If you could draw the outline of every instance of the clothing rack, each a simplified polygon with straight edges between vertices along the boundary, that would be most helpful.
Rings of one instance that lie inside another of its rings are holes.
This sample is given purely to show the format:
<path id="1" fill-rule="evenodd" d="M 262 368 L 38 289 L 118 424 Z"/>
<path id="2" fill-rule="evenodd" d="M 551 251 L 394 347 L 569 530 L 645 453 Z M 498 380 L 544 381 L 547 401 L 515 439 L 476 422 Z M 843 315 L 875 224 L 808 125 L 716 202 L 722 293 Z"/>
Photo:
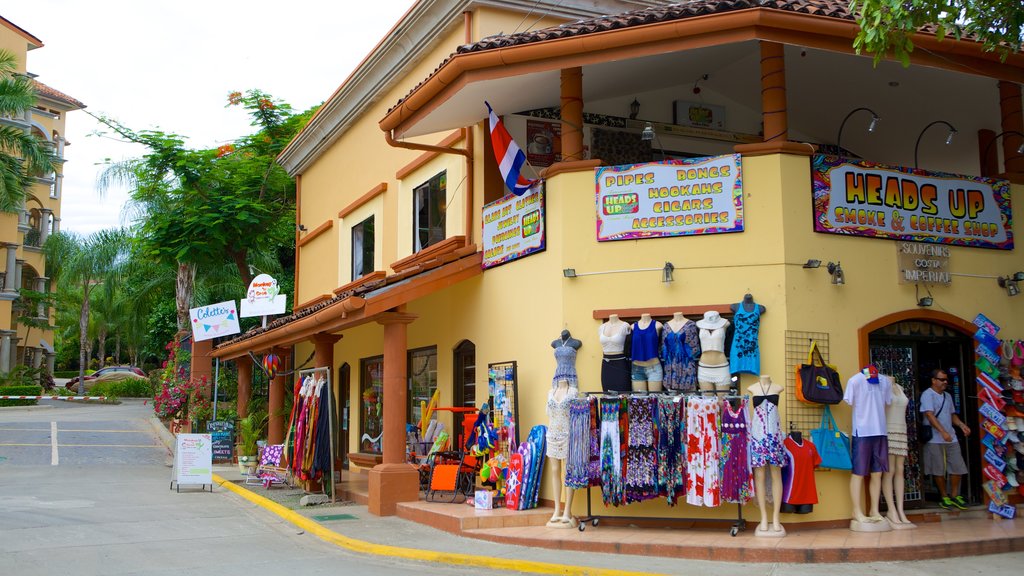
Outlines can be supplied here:
<path id="1" fill-rule="evenodd" d="M 674 523 L 720 523 L 729 519 L 720 518 L 668 517 L 646 517 L 599 515 L 593 513 L 591 491 L 593 485 L 588 485 L 586 489 L 587 497 L 586 501 L 587 507 L 586 515 L 579 519 L 578 530 L 584 532 L 588 522 L 594 527 L 598 526 L 601 519 L 610 519 L 631 522 L 656 521 Z M 668 390 L 656 392 L 648 391 L 633 391 L 612 393 L 600 392 L 584 392 L 585 396 L 589 397 L 594 396 L 600 398 L 619 398 L 633 396 L 665 396 L 683 398 L 694 396 L 709 397 L 713 395 L 721 395 L 722 400 L 741 399 L 748 399 L 749 395 L 739 395 L 736 388 L 721 390 L 710 390 L 685 393 L 673 390 Z M 730 528 L 730 535 L 735 537 L 740 530 L 745 530 L 746 522 L 743 516 L 743 504 L 736 503 L 736 516 Z M 685 505 L 685 500 L 680 503 Z"/>
<path id="2" fill-rule="evenodd" d="M 333 420 L 334 402 L 334 398 L 331 377 L 331 367 L 316 367 L 318 368 L 304 369 L 297 372 L 300 383 L 305 377 L 318 373 L 323 373 L 327 390 L 327 407 L 329 434 L 330 460 L 330 474 L 329 478 L 331 502 L 332 504 L 336 503 L 336 487 L 334 479 L 335 469 L 335 457 L 334 438 L 336 433 Z"/>

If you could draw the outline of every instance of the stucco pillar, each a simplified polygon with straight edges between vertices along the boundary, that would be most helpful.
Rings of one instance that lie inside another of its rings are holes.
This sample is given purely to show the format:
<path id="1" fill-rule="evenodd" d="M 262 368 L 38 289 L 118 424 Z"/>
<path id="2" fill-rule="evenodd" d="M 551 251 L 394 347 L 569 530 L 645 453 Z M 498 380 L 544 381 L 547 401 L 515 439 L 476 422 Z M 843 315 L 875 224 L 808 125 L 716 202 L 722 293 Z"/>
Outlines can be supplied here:
<path id="1" fill-rule="evenodd" d="M 212 353 L 213 347 L 213 339 L 196 342 L 192 341 L 192 353 L 190 369 L 190 377 L 196 381 L 205 377 L 206 381 L 206 385 L 204 391 L 205 396 L 210 399 L 213 386 Z"/>
<path id="2" fill-rule="evenodd" d="M 9 365 L 12 369 L 17 366 L 17 351 L 18 343 L 21 339 L 16 335 L 16 331 L 12 331 L 10 338 L 11 346 L 10 344 Z"/>
<path id="3" fill-rule="evenodd" d="M 237 403 L 236 410 L 239 417 L 244 417 L 248 415 L 248 405 L 251 395 L 253 363 L 250 357 L 247 355 L 236 358 L 237 374 Z"/>
<path id="4" fill-rule="evenodd" d="M 583 135 L 582 131 L 583 121 L 582 76 L 582 67 L 561 69 L 560 105 L 561 109 L 561 147 L 562 161 L 576 161 L 584 159 L 583 150 Z"/>
<path id="5" fill-rule="evenodd" d="M 35 291 L 45 294 L 47 291 L 46 281 L 50 278 L 43 276 L 41 276 L 36 278 L 36 284 Z M 46 304 L 42 301 L 39 301 L 37 308 L 37 318 L 48 318 L 48 312 Z"/>
<path id="6" fill-rule="evenodd" d="M 1003 132 L 1011 131 L 1024 132 L 1024 117 L 1021 85 L 1003 80 L 998 83 L 1000 102 L 1001 128 Z M 1005 173 L 1024 173 L 1024 155 L 1018 154 L 1017 150 L 1024 140 L 1016 134 L 1005 134 L 1002 138 L 1002 142 Z"/>
<path id="7" fill-rule="evenodd" d="M 3 290 L 7 292 L 17 292 L 17 285 L 15 284 L 16 276 L 15 272 L 17 264 L 17 255 L 16 253 L 19 246 L 16 244 L 6 244 L 7 255 L 6 259 L 5 278 Z"/>
<path id="8" fill-rule="evenodd" d="M 286 417 L 283 413 L 285 395 L 290 389 L 288 383 L 292 377 L 291 375 L 286 376 L 280 373 L 288 370 L 289 364 L 289 349 L 276 349 L 272 351 L 282 359 L 279 373 L 271 380 L 269 392 L 269 404 L 268 445 L 282 444 L 285 437 Z"/>
<path id="9" fill-rule="evenodd" d="M 6 374 L 10 372 L 12 366 L 11 361 L 11 347 L 12 345 L 11 338 L 14 333 L 14 331 L 0 330 L 0 373 Z"/>
<path id="10" fill-rule="evenodd" d="M 45 355 L 45 363 L 47 375 L 48 374 L 52 376 L 54 372 L 55 368 L 55 364 L 56 354 L 48 351 Z"/>
<path id="11" fill-rule="evenodd" d="M 40 219 L 40 241 L 39 245 L 40 247 L 44 246 L 47 239 L 50 233 L 51 227 L 50 218 L 52 214 L 52 209 L 42 208 L 40 211 L 41 214 Z"/>
<path id="12" fill-rule="evenodd" d="M 38 348 L 31 348 L 31 365 L 34 369 L 39 370 L 42 366 L 42 349 Z M 37 373 L 34 379 L 35 379 L 36 384 L 39 384 L 41 380 L 41 373 Z"/>
<path id="13" fill-rule="evenodd" d="M 15 276 L 14 280 L 15 284 L 15 290 L 20 291 L 22 284 L 22 274 L 25 262 L 26 261 L 19 259 L 15 259 Z"/>
<path id="14" fill-rule="evenodd" d="M 415 501 L 419 498 L 419 474 L 405 459 L 407 391 L 407 325 L 417 317 L 403 312 L 388 312 L 377 320 L 384 326 L 383 422 L 383 462 L 369 471 L 369 511 L 378 516 L 395 515 L 398 502 Z"/>
<path id="15" fill-rule="evenodd" d="M 761 59 L 760 68 L 761 76 L 760 83 L 763 131 L 763 142 L 759 143 L 738 145 L 734 147 L 735 151 L 745 155 L 761 155 L 782 153 L 808 155 L 814 154 L 814 149 L 810 145 L 788 141 L 788 116 L 784 45 L 776 42 L 759 41 Z"/>

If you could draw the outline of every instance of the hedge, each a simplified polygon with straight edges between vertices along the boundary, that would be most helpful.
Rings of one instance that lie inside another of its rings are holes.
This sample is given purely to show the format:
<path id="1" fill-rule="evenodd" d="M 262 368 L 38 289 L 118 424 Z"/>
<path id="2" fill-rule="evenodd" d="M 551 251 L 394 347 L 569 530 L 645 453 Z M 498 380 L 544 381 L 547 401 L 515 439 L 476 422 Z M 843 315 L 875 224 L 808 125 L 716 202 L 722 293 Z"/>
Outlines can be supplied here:
<path id="1" fill-rule="evenodd" d="M 19 385 L 15 386 L 8 386 L 0 387 L 0 396 L 10 395 L 21 396 L 37 396 L 42 394 L 42 387 L 37 385 Z M 28 406 L 38 404 L 38 400 L 14 400 L 0 399 L 0 407 L 13 406 Z"/>
<path id="2" fill-rule="evenodd" d="M 121 398 L 151 398 L 154 392 L 150 380 L 139 377 L 140 378 L 129 378 L 113 381 L 95 382 L 90 389 L 88 395 L 91 396 L 103 396 Z"/>
<path id="3" fill-rule="evenodd" d="M 62 371 L 56 371 L 52 374 L 54 378 L 75 378 L 79 376 L 79 370 L 64 370 Z M 85 372 L 86 375 L 90 375 L 96 371 L 88 368 Z"/>

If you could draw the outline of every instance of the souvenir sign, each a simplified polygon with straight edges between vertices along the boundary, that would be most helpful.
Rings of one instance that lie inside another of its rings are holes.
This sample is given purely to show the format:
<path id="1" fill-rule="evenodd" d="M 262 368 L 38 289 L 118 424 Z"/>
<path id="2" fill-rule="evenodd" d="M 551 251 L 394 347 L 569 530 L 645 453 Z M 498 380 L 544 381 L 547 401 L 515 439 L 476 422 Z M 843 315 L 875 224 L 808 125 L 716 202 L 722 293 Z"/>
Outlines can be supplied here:
<path id="1" fill-rule="evenodd" d="M 989 502 L 988 510 L 993 513 L 1006 519 L 1012 519 L 1015 517 L 1016 507 L 1009 504 L 998 505 L 995 501 Z"/>
<path id="2" fill-rule="evenodd" d="M 597 197 L 597 241 L 631 240 L 647 238 L 743 232 L 742 187 L 740 154 L 714 157 L 672 160 L 655 163 L 600 167 L 595 170 Z"/>
<path id="3" fill-rule="evenodd" d="M 979 410 L 980 414 L 991 420 L 993 422 L 1002 427 L 1006 421 L 1006 417 L 992 406 L 986 403 L 983 403 Z"/>
<path id="4" fill-rule="evenodd" d="M 482 235 L 483 251 L 482 268 L 488 269 L 544 250 L 546 237 L 545 222 L 545 204 L 544 185 L 539 183 L 521 196 L 510 194 L 483 207 L 482 215 Z"/>
<path id="5" fill-rule="evenodd" d="M 1006 494 L 1001 490 L 1001 487 L 996 486 L 993 481 L 985 481 L 982 485 L 984 491 L 988 495 L 992 502 L 1000 506 L 1005 505 L 1007 502 Z"/>
<path id="6" fill-rule="evenodd" d="M 1008 250 L 1013 250 L 1012 221 L 1009 182 L 1005 180 L 928 171 L 853 160 L 837 156 L 814 155 L 812 172 L 815 232 Z"/>
<path id="7" fill-rule="evenodd" d="M 250 282 L 247 292 L 246 298 L 241 301 L 241 317 L 255 317 L 282 314 L 286 311 L 287 296 L 281 293 L 277 280 L 267 274 L 259 274 Z"/>
<path id="8" fill-rule="evenodd" d="M 975 351 L 978 355 L 983 357 L 990 362 L 994 363 L 998 363 L 1000 359 L 997 353 L 980 344 L 975 348 Z"/>
<path id="9" fill-rule="evenodd" d="M 1000 349 L 1000 342 L 995 336 L 984 329 L 980 329 L 974 334 L 974 338 L 979 344 L 988 348 L 993 352 Z"/>
<path id="10" fill-rule="evenodd" d="M 986 450 L 984 456 L 985 460 L 990 464 L 995 467 L 1001 472 L 1005 471 L 1006 466 L 1006 462 L 993 451 L 991 450 Z"/>
<path id="11" fill-rule="evenodd" d="M 193 340 L 197 342 L 239 333 L 238 315 L 236 311 L 235 301 L 231 300 L 211 305 L 190 309 L 190 317 L 192 326 Z"/>
<path id="12" fill-rule="evenodd" d="M 1000 327 L 987 318 L 983 313 L 979 313 L 973 321 L 974 325 L 985 330 L 990 334 L 994 336 L 1000 331 Z"/>

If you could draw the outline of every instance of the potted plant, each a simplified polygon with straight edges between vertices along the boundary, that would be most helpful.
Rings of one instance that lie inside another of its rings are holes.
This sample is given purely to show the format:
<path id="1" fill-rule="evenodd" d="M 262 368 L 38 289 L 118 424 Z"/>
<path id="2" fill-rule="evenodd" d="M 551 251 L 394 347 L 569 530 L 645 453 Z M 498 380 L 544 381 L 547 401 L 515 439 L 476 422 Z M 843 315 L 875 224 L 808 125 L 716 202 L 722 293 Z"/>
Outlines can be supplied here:
<path id="1" fill-rule="evenodd" d="M 258 444 L 266 418 L 263 414 L 254 412 L 239 420 L 239 430 L 238 459 L 239 467 L 241 474 L 253 474 L 258 463 Z"/>

